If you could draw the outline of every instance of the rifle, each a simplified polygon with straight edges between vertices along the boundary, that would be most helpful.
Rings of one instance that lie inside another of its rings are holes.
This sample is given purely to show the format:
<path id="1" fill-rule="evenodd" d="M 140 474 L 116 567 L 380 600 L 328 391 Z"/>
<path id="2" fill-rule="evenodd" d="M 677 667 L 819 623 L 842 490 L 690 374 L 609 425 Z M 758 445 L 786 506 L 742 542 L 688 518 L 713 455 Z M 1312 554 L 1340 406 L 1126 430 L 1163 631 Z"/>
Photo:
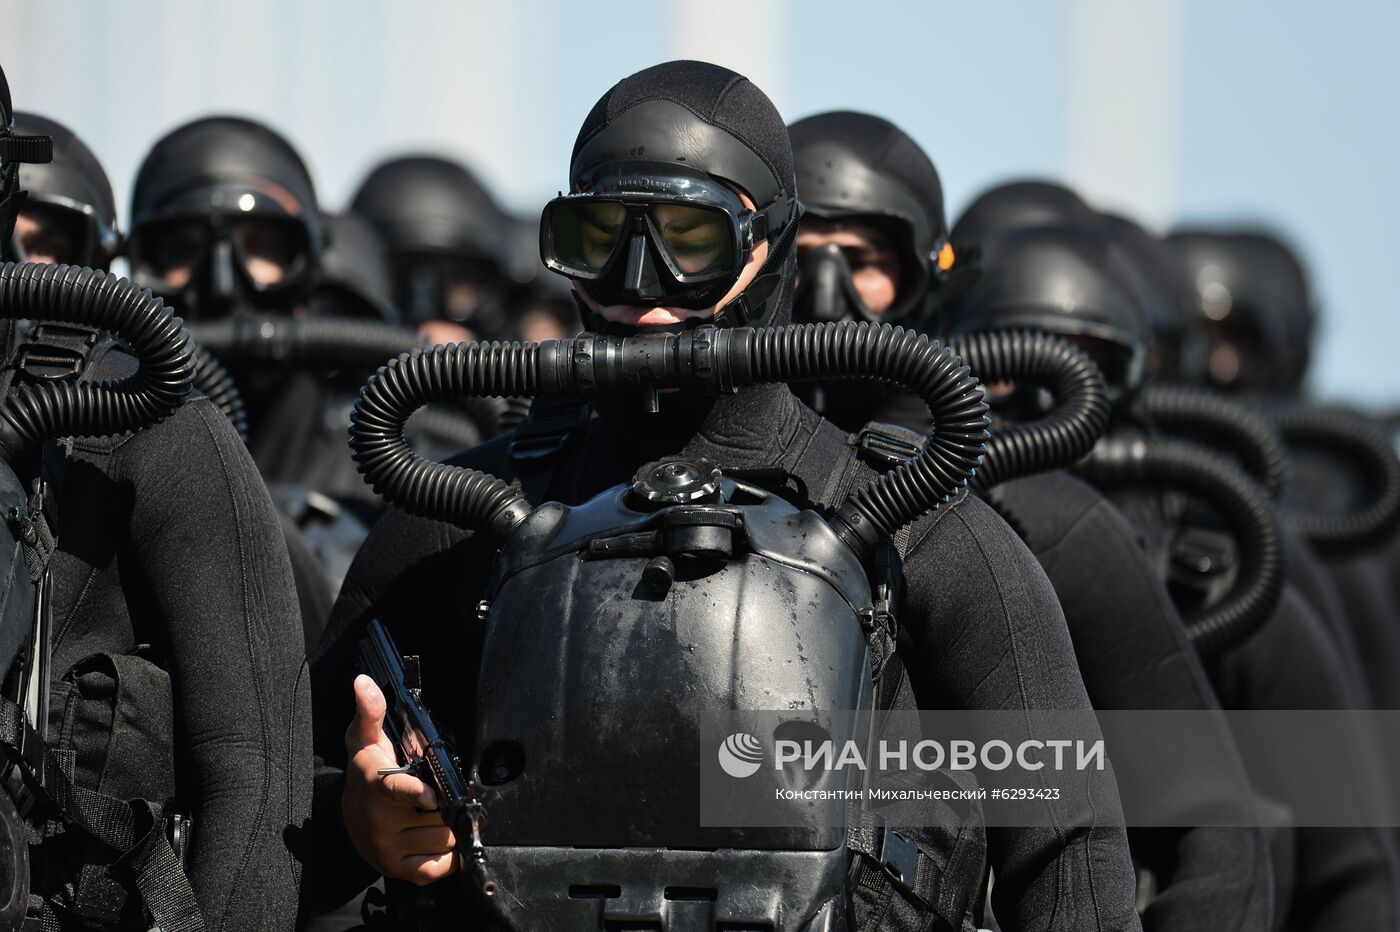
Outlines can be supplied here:
<path id="1" fill-rule="evenodd" d="M 476 860 L 484 860 L 484 848 L 480 833 L 485 814 L 473 784 L 462 777 L 460 761 L 451 745 L 443 738 L 423 701 L 419 656 L 401 656 L 382 621 L 376 619 L 370 622 L 367 635 L 361 643 L 359 653 L 362 670 L 375 681 L 386 699 L 385 734 L 396 747 L 401 766 L 379 770 L 381 776 L 406 772 L 435 787 L 443 817 L 458 839 L 459 849 L 464 847 L 463 839 L 471 839 L 464 853 Z"/>

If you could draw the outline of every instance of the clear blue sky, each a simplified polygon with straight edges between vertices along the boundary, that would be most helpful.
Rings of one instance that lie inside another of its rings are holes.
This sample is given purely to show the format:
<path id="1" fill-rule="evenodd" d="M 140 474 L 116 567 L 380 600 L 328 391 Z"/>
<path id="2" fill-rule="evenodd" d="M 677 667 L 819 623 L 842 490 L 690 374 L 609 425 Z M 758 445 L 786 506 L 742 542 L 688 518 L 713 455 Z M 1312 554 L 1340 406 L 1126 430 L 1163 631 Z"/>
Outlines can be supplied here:
<path id="1" fill-rule="evenodd" d="M 1179 220 L 1262 219 L 1281 226 L 1304 248 L 1316 280 L 1326 327 L 1313 383 L 1326 395 L 1400 401 L 1400 323 L 1390 282 L 1400 235 L 1400 3 L 1362 0 L 1328 6 L 1292 0 L 1010 0 L 980 4 L 957 0 L 704 0 L 700 2 L 261 0 L 221 3 L 192 1 L 0 0 L 0 55 L 19 106 L 59 117 L 85 137 L 108 166 L 121 201 L 144 150 L 163 131 L 197 115 L 219 110 L 258 116 L 280 128 L 305 152 L 328 207 L 339 206 L 374 160 L 405 149 L 435 149 L 467 159 L 515 209 L 531 210 L 562 184 L 573 133 L 596 97 L 620 76 L 663 59 L 699 56 L 753 77 L 790 119 L 838 106 L 873 111 L 899 122 L 926 147 L 940 169 L 953 215 L 981 188 L 1011 175 L 1065 178 L 1100 204 L 1125 209 L 1160 227 Z"/>

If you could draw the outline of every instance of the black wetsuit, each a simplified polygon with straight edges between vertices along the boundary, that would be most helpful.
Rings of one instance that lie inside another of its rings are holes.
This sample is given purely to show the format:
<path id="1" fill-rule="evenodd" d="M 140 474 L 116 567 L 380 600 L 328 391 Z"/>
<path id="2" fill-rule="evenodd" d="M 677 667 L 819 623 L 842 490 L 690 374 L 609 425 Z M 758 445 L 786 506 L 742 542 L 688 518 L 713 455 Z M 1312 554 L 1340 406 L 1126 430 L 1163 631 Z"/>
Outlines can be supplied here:
<path id="1" fill-rule="evenodd" d="M 1331 635 L 1297 591 L 1288 586 L 1275 614 L 1254 637 L 1212 665 L 1214 681 L 1226 706 L 1270 710 L 1337 710 L 1358 707 L 1361 703 L 1356 675 L 1345 667 Z M 1357 928 L 1400 929 L 1400 871 L 1391 828 L 1301 828 L 1295 829 L 1296 871 L 1280 927 L 1291 932 L 1339 932 Z M 1364 774 L 1382 781 L 1383 760 L 1369 732 L 1337 736 L 1351 759 L 1367 762 L 1356 768 L 1359 781 Z M 1255 783 L 1266 796 L 1274 790 L 1274 774 L 1254 773 Z M 1375 799 L 1386 797 L 1382 787 L 1371 789 Z"/>
<path id="2" fill-rule="evenodd" d="M 360 478 L 348 453 L 345 434 L 349 392 L 337 392 L 323 379 L 308 371 L 297 371 L 278 380 L 276 386 L 248 393 L 250 448 L 261 473 L 269 483 L 293 483 L 340 500 L 361 501 L 370 512 L 382 507 Z M 252 384 L 259 380 L 256 374 L 244 380 Z"/>
<path id="3" fill-rule="evenodd" d="M 1109 710 L 1218 710 L 1220 706 L 1160 577 L 1149 563 L 1125 517 L 1095 489 L 1063 472 L 1030 476 L 996 486 L 992 497 L 1021 532 L 1055 588 L 1067 621 L 1084 682 L 1095 708 Z M 1142 915 L 1144 930 L 1178 931 L 1268 930 L 1272 913 L 1272 888 L 1267 840 L 1262 830 L 1201 827 L 1129 830 L 1133 858 L 1152 871 L 1161 887 Z M 1209 745 L 1200 745 L 1180 778 L 1156 774 L 1152 786 L 1154 816 L 1164 824 L 1190 825 L 1193 813 L 1217 812 L 1246 800 L 1249 782 L 1223 715 Z"/>
<path id="4" fill-rule="evenodd" d="M 906 592 L 899 609 L 900 624 L 910 639 L 904 654 L 915 694 L 922 708 L 1089 709 L 1061 612 L 1043 573 L 1015 534 L 981 501 L 967 496 L 914 524 L 905 567 Z M 318 761 L 316 817 L 320 853 L 337 855 L 318 861 L 318 892 L 324 906 L 342 900 L 374 878 L 344 837 L 340 809 L 345 729 L 354 711 L 351 690 L 357 646 L 369 618 L 381 617 L 390 625 L 402 651 L 421 654 L 427 701 L 459 736 L 470 736 L 472 681 L 480 644 L 473 608 L 482 596 L 491 555 L 488 544 L 456 528 L 391 511 L 377 526 L 353 566 L 313 664 Z M 813 501 L 831 501 L 842 482 L 836 462 L 850 462 L 844 434 L 800 404 L 784 386 L 768 386 L 719 399 L 700 423 L 669 411 L 659 418 L 604 416 L 560 456 L 543 497 L 573 504 L 631 477 L 638 466 L 661 455 L 683 450 L 731 467 L 780 466 L 791 472 Z M 1061 812 L 1061 824 L 1098 825 L 1081 830 L 1026 829 L 989 831 L 990 861 L 996 873 L 993 904 L 1005 927 L 1020 930 L 1139 929 L 1125 831 L 1103 826 L 1121 817 L 1111 775 L 1092 793 L 1104 808 L 1099 813 Z M 508 437 L 470 451 L 458 461 L 499 474 L 507 470 Z"/>
<path id="5" fill-rule="evenodd" d="M 383 505 L 360 477 L 349 454 L 345 433 L 350 408 L 347 393 L 339 392 L 309 371 L 295 371 L 266 386 L 270 373 L 251 371 L 243 374 L 244 383 L 256 387 L 248 396 L 249 426 L 249 449 L 261 475 L 271 490 L 282 520 L 296 584 L 306 650 L 312 650 L 325 629 L 342 573 Z M 323 525 L 333 520 L 309 505 L 314 493 L 332 500 L 332 508 L 345 510 L 335 529 L 344 533 L 327 534 Z"/>
<path id="6" fill-rule="evenodd" d="M 1206 665 L 1223 707 L 1230 709 L 1289 710 L 1357 708 L 1364 703 L 1360 672 L 1347 669 L 1335 639 L 1297 588 L 1289 584 L 1273 615 L 1252 638 Z M 1400 865 L 1389 829 L 1335 829 L 1301 828 L 1294 830 L 1295 866 L 1276 861 L 1279 928 L 1293 932 L 1400 927 Z M 1171 532 L 1170 514 L 1175 512 L 1158 492 L 1129 489 L 1111 492 L 1112 500 L 1123 508 L 1150 556 L 1163 566 Z M 1351 734 L 1350 754 L 1373 763 L 1370 773 L 1376 782 L 1384 780 L 1382 758 L 1370 734 Z M 1268 797 L 1271 780 L 1268 773 L 1250 773 L 1255 785 Z"/>
<path id="7" fill-rule="evenodd" d="M 1378 656 L 1376 644 L 1363 645 L 1357 637 L 1362 628 L 1349 620 L 1354 607 L 1349 608 L 1349 599 L 1343 595 L 1336 570 L 1303 539 L 1285 529 L 1283 535 L 1286 579 L 1304 600 L 1331 637 L 1342 668 L 1357 675 L 1352 689 L 1360 708 L 1377 708 L 1370 679 L 1361 675 L 1369 671 L 1368 656 Z M 1388 669 L 1395 670 L 1393 663 Z"/>
<path id="8" fill-rule="evenodd" d="M 311 772 L 309 684 L 289 561 L 273 506 L 246 450 L 224 415 L 208 400 L 195 396 L 160 425 L 112 439 L 77 439 L 62 468 L 56 552 L 51 563 L 54 584 L 52 668 L 56 682 L 78 662 L 97 654 L 147 657 L 170 675 L 175 725 L 175 809 L 194 818 L 188 872 L 207 930 L 293 929 L 297 918 L 303 865 L 308 859 Z M 111 352 L 97 367 L 96 377 L 110 377 L 131 365 L 127 358 Z M 151 767 L 152 761 L 116 759 L 113 779 Z M 51 707 L 50 728 L 61 728 L 62 703 Z"/>
<path id="9" fill-rule="evenodd" d="M 1341 603 L 1346 623 L 1359 650 L 1361 668 L 1370 697 L 1377 709 L 1400 709 L 1400 633 L 1400 534 L 1393 533 L 1377 543 L 1343 552 L 1322 554 L 1322 559 Z M 1368 483 L 1349 459 L 1302 445 L 1292 450 L 1293 469 L 1289 499 L 1318 512 L 1339 512 L 1354 508 L 1374 493 L 1368 491 Z"/>
<path id="10" fill-rule="evenodd" d="M 1344 608 L 1345 618 L 1359 648 L 1365 685 L 1375 708 L 1400 710 L 1400 602 L 1393 589 L 1400 563 L 1386 560 L 1386 545 L 1377 548 L 1326 558 L 1326 566 Z"/>
<path id="11" fill-rule="evenodd" d="M 1143 709 L 1219 710 L 1220 706 L 1158 574 L 1147 561 L 1127 520 L 1094 488 L 1064 473 L 1056 471 L 999 484 L 992 497 L 1016 526 L 1054 587 L 1067 621 L 1085 687 L 1095 708 L 1114 710 Z M 1128 832 L 1133 856 L 1163 884 L 1141 917 L 1146 930 L 1268 930 L 1273 909 L 1268 842 L 1262 830 L 1194 828 L 1179 830 L 1143 829 Z M 1204 748 L 1192 766 L 1210 762 L 1214 778 L 1175 781 L 1180 796 L 1157 799 L 1157 817 L 1166 822 L 1190 825 L 1190 813 L 1237 803 L 1248 779 L 1222 716 L 1212 748 Z M 928 411 L 908 392 L 880 393 L 880 412 L 898 426 L 926 433 Z"/>

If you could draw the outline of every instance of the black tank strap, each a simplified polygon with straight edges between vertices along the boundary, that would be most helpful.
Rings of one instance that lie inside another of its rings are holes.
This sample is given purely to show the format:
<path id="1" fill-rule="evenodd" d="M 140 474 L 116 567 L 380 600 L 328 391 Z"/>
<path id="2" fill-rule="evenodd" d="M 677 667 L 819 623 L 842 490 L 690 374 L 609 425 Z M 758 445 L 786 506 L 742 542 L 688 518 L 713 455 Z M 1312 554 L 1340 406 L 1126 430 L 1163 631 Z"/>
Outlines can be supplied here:
<path id="1" fill-rule="evenodd" d="M 5 516 L 21 543 L 31 584 L 39 584 L 57 547 L 56 529 L 58 525 L 57 495 L 61 489 L 63 469 L 66 463 L 61 449 L 54 443 L 45 443 L 41 449 L 41 474 L 33 481 L 30 493 L 23 506 L 12 507 Z"/>
<path id="2" fill-rule="evenodd" d="M 118 345 L 114 338 L 95 329 L 38 321 L 17 329 L 17 344 L 6 368 L 5 391 L 13 380 L 35 384 L 59 381 L 77 381 L 92 370 L 109 351 Z M 38 583 L 56 547 L 59 503 L 67 461 L 68 446 L 64 441 L 48 440 L 41 448 L 39 473 L 20 529 L 31 579 Z M 22 516 L 10 515 L 11 522 Z"/>
<path id="3" fill-rule="evenodd" d="M 35 322 L 17 329 L 17 343 L 6 369 L 6 391 L 11 380 L 36 384 L 60 381 L 77 381 L 87 376 L 111 351 L 120 347 L 119 341 L 110 334 L 91 328 L 47 322 Z M 38 562 L 30 564 L 31 575 L 37 580 L 56 545 L 60 498 L 71 440 L 48 440 L 42 447 L 39 475 L 43 491 L 36 490 L 42 508 L 35 508 L 31 501 L 31 517 L 37 516 L 35 540 L 26 539 L 26 557 L 31 558 L 31 551 L 38 555 Z"/>
<path id="4" fill-rule="evenodd" d="M 856 467 L 849 479 L 849 484 L 841 493 L 842 500 L 852 490 L 892 468 L 918 455 L 923 449 L 927 438 L 914 431 L 897 425 L 872 422 L 850 437 L 849 442 L 853 449 Z M 893 543 L 900 559 L 906 556 L 911 540 L 911 528 L 907 524 L 896 532 Z"/>
<path id="5" fill-rule="evenodd" d="M 852 806 L 848 822 L 846 840 L 847 848 L 866 857 L 926 905 L 933 904 L 939 882 L 940 869 L 928 852 L 922 850 L 917 842 L 906 834 L 907 830 L 895 829 L 867 810 Z"/>
<path id="6" fill-rule="evenodd" d="M 861 620 L 866 624 L 871 653 L 872 678 L 877 688 L 877 708 L 892 708 L 906 679 L 897 648 L 898 627 L 895 611 L 903 595 L 903 559 L 910 545 L 910 527 L 898 529 L 892 540 L 875 554 L 871 583 L 875 602 L 872 612 Z M 833 458 L 842 465 L 830 470 L 836 485 L 827 501 L 833 505 L 845 499 L 850 492 L 922 451 L 923 438 L 915 432 L 893 425 L 873 423 L 846 438 L 846 449 Z"/>

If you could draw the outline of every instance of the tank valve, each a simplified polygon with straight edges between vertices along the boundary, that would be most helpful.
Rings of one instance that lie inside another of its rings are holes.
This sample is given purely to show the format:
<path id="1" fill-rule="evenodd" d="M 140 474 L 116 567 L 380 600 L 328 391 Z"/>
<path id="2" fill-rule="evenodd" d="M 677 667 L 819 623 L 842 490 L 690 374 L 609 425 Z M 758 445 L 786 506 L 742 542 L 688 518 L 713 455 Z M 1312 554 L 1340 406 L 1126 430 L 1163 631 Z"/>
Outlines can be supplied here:
<path id="1" fill-rule="evenodd" d="M 675 568 L 673 562 L 666 556 L 662 555 L 654 558 L 649 561 L 643 570 L 642 578 L 644 583 L 652 593 L 658 596 L 666 595 L 674 581 L 675 575 Z"/>

